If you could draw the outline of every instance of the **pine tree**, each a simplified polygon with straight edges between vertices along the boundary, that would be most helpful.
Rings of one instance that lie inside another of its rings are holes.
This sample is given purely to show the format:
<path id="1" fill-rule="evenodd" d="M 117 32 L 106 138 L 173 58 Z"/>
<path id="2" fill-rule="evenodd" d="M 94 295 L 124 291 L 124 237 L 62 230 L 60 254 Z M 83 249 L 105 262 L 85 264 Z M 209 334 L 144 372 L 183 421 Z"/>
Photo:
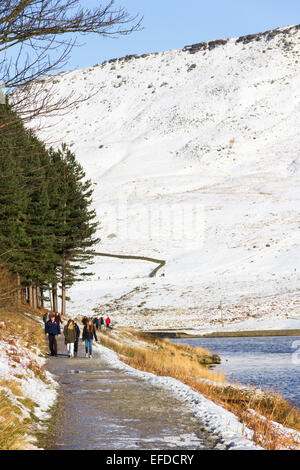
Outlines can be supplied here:
<path id="1" fill-rule="evenodd" d="M 11 110 L 9 105 L 0 106 L 2 122 L 14 116 L 14 127 L 1 132 L 0 151 L 0 165 L 1 171 L 0 184 L 0 255 L 5 261 L 10 270 L 17 274 L 18 281 L 25 285 L 34 287 L 47 281 L 51 267 L 48 262 L 54 254 L 53 243 L 54 237 L 48 225 L 48 192 L 46 174 L 45 169 L 50 165 L 50 158 L 43 144 L 29 131 L 25 130 L 21 121 Z"/>
<path id="2" fill-rule="evenodd" d="M 7 120 L 14 120 L 14 125 L 1 131 L 0 148 L 0 260 L 6 263 L 11 272 L 16 274 L 19 286 L 28 286 L 30 301 L 33 306 L 38 306 L 43 300 L 38 293 L 48 290 L 53 291 L 53 305 L 57 311 L 57 285 L 61 284 L 62 296 L 62 313 L 65 313 L 66 297 L 66 289 L 76 282 L 91 274 L 85 270 L 91 263 L 93 255 L 92 246 L 99 241 L 95 236 L 98 225 L 95 221 L 96 213 L 91 209 L 93 189 L 91 181 L 85 179 L 85 174 L 72 152 L 64 145 L 57 151 L 47 149 L 32 132 L 25 129 L 21 121 L 7 105 L 0 105 L 0 125 Z"/>
<path id="3" fill-rule="evenodd" d="M 85 180 L 85 174 L 81 166 L 76 160 L 75 155 L 64 145 L 57 151 L 52 153 L 52 158 L 55 163 L 56 171 L 58 171 L 57 185 L 55 200 L 57 217 L 56 236 L 56 245 L 57 253 L 61 259 L 61 263 L 57 266 L 57 270 L 62 293 L 62 313 L 65 314 L 66 294 L 66 289 L 72 285 L 75 281 L 79 281 L 92 274 L 85 271 L 86 267 L 90 264 L 93 256 L 93 252 L 92 247 L 100 240 L 94 237 L 98 227 L 98 223 L 94 221 L 96 214 L 94 210 L 90 209 L 92 202 L 92 184 L 90 180 Z"/>
<path id="4" fill-rule="evenodd" d="M 23 132 L 21 124 L 19 120 L 17 120 L 10 132 L 2 133 L 0 143 L 0 260 L 8 266 L 12 272 L 20 273 L 24 266 L 24 252 L 30 245 L 30 240 L 26 233 L 24 225 L 27 216 L 28 194 L 24 191 L 22 178 L 19 169 L 17 156 L 23 144 Z M 7 105 L 0 105 L 0 123 L 6 121 L 11 112 Z"/>

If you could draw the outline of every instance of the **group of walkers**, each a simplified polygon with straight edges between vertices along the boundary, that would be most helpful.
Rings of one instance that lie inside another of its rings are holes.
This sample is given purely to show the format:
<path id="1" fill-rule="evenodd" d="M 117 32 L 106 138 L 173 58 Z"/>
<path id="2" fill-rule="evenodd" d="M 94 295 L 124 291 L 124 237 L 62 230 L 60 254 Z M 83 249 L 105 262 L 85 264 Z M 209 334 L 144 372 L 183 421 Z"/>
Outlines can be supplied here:
<path id="1" fill-rule="evenodd" d="M 111 319 L 108 317 L 104 320 L 102 316 L 100 318 L 94 317 L 92 320 L 93 323 L 96 329 L 101 331 L 102 327 L 107 329 L 111 329 Z M 82 322 L 83 325 L 85 325 L 88 319 L 87 317 L 83 317 Z"/>
<path id="2" fill-rule="evenodd" d="M 111 321 L 109 317 L 107 317 L 104 323 L 103 317 L 97 318 L 91 318 L 83 317 L 82 322 L 83 326 L 82 339 L 85 343 L 86 358 L 92 358 L 93 348 L 93 340 L 98 341 L 96 330 L 101 329 L 104 324 L 106 325 L 106 329 L 111 329 Z M 56 337 L 61 335 L 61 326 L 63 322 L 60 315 L 52 313 L 46 313 L 43 318 L 45 326 L 45 333 L 48 338 L 50 353 L 51 356 L 57 356 L 57 342 Z M 63 332 L 65 339 L 65 343 L 67 347 L 68 356 L 71 358 L 77 357 L 78 349 L 78 344 L 80 337 L 80 329 L 77 323 L 73 319 L 69 319 L 64 327 Z"/>

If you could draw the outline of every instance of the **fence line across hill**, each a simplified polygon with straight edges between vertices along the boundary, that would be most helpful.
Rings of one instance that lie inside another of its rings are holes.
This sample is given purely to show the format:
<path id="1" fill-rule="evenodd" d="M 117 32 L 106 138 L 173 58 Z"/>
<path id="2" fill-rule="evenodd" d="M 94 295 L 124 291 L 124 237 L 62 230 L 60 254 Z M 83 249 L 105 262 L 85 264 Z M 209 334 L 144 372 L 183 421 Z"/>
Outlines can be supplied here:
<path id="1" fill-rule="evenodd" d="M 97 256 L 108 257 L 121 259 L 136 260 L 146 261 L 158 264 L 158 265 L 155 269 L 150 272 L 149 277 L 155 277 L 158 271 L 164 266 L 165 266 L 166 262 L 165 260 L 160 260 L 149 257 L 140 256 L 128 255 L 109 254 L 107 253 L 96 253 L 93 255 Z"/>

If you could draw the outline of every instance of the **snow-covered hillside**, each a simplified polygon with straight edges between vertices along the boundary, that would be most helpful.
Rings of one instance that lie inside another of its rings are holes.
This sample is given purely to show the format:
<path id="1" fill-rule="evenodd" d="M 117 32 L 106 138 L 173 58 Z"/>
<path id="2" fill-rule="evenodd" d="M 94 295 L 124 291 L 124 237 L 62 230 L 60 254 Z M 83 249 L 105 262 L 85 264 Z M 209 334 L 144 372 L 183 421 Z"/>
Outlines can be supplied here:
<path id="1" fill-rule="evenodd" d="M 299 218 L 300 176 L 300 25 L 246 37 L 188 46 L 183 49 L 113 60 L 92 67 L 55 76 L 57 95 L 64 95 L 72 89 L 98 93 L 62 119 L 48 118 L 46 127 L 39 135 L 50 143 L 67 142 L 75 152 L 87 174 L 95 183 L 95 204 L 102 227 L 100 252 L 148 256 L 167 260 L 164 277 L 148 278 L 153 264 L 97 257 L 94 280 L 76 286 L 71 292 L 70 313 L 88 313 L 97 306 L 103 314 L 109 312 L 117 322 L 146 328 L 159 327 L 194 328 L 220 324 L 218 305 L 222 301 L 224 322 L 250 319 L 300 318 L 299 284 L 300 256 Z"/>

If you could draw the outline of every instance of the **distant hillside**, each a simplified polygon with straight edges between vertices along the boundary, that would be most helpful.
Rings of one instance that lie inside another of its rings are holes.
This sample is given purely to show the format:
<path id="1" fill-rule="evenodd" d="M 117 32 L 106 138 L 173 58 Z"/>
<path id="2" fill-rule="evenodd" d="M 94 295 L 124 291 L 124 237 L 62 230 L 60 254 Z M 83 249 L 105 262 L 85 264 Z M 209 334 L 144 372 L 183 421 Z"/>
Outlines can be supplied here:
<path id="1" fill-rule="evenodd" d="M 97 258 L 95 279 L 74 289 L 71 307 L 76 313 L 99 304 L 119 321 L 144 327 L 153 326 L 195 327 L 220 321 L 217 306 L 223 301 L 225 322 L 250 318 L 299 317 L 299 251 L 300 83 L 299 76 L 300 25 L 235 39 L 227 39 L 187 46 L 183 49 L 116 59 L 88 68 L 58 75 L 53 78 L 58 94 L 63 95 L 73 89 L 99 91 L 90 101 L 80 104 L 76 110 L 60 120 L 54 117 L 47 121 L 47 128 L 39 134 L 50 143 L 64 141 L 71 146 L 87 173 L 95 183 L 95 203 L 102 226 L 100 252 L 148 256 L 166 260 L 165 277 L 147 278 L 151 268 L 147 263 Z"/>

